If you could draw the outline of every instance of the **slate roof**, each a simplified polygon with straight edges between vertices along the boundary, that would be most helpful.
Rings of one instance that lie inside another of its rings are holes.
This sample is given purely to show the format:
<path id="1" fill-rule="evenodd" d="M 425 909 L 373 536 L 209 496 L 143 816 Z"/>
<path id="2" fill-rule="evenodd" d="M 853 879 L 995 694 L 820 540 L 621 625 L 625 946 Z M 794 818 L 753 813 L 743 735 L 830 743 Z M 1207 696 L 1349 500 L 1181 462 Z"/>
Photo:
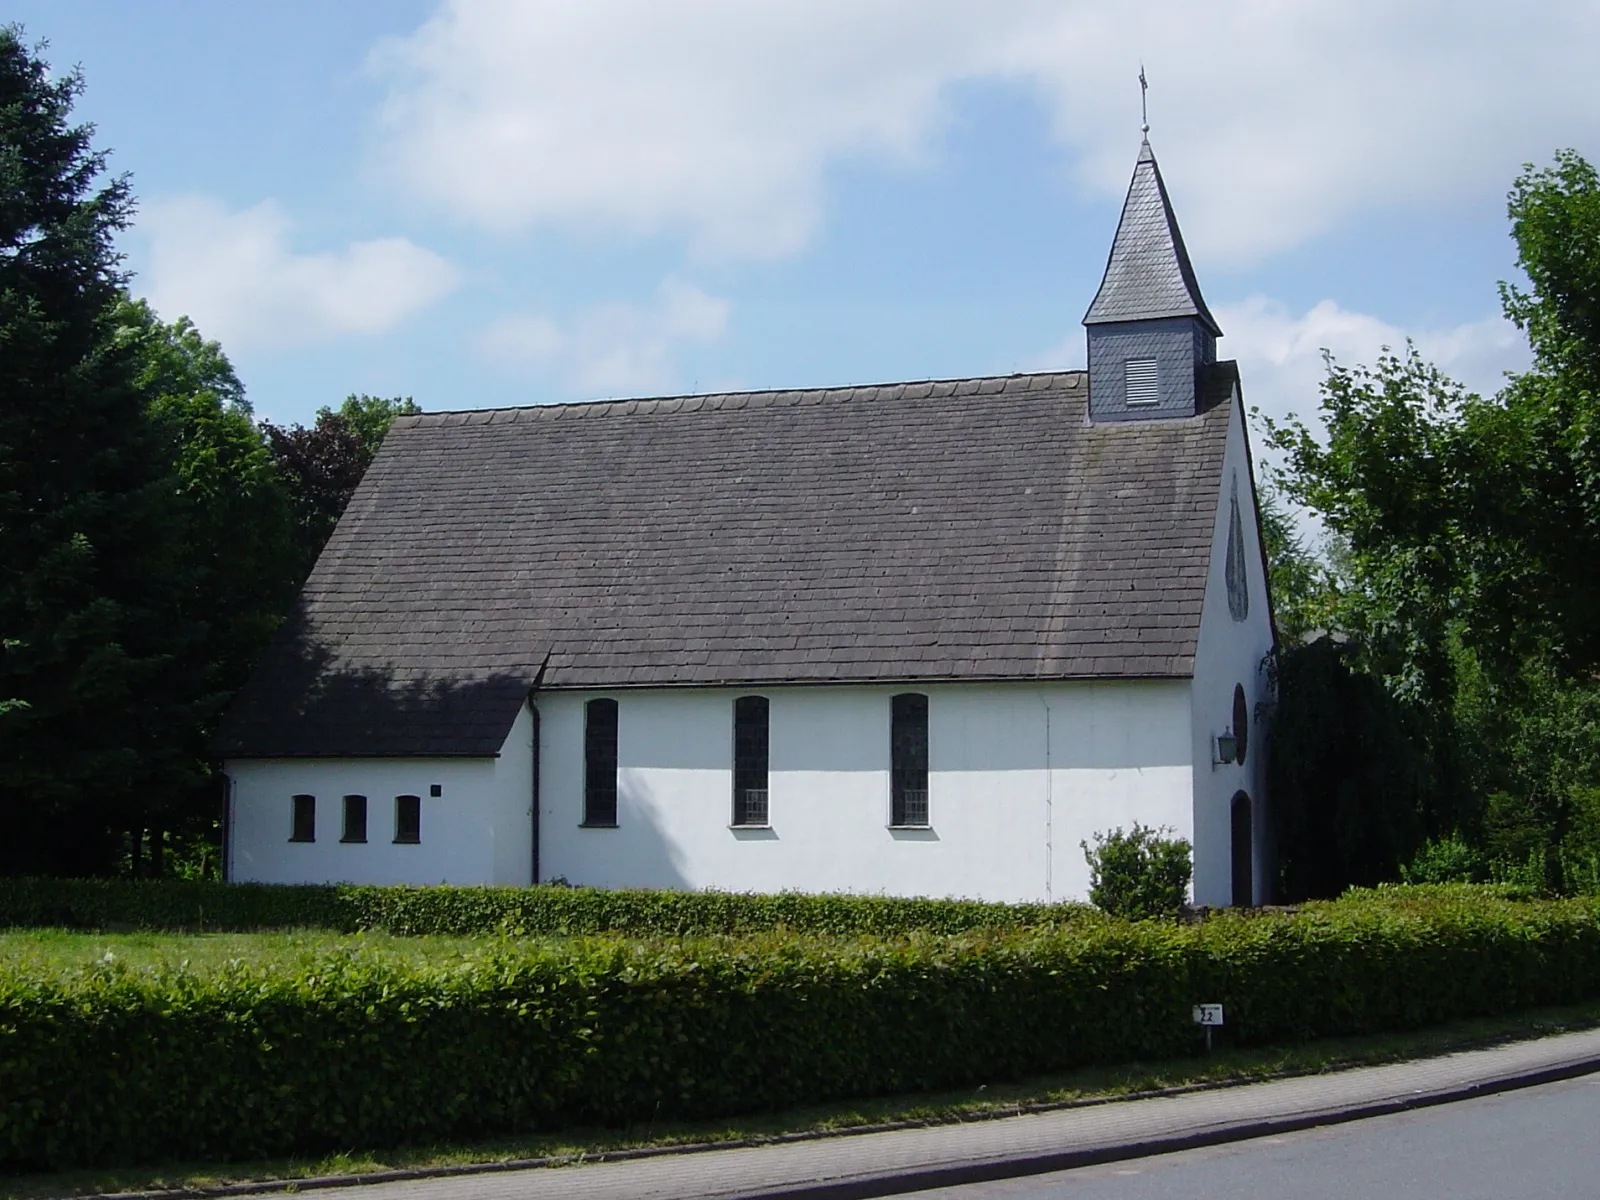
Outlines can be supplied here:
<path id="1" fill-rule="evenodd" d="M 1183 316 L 1197 316 L 1216 337 L 1222 332 L 1205 304 L 1152 149 L 1146 139 L 1141 148 L 1100 289 L 1085 316 L 1084 325 Z"/>
<path id="2" fill-rule="evenodd" d="M 899 681 L 1176 677 L 1191 675 L 1236 370 L 1225 362 L 1209 368 L 1199 415 L 1182 419 L 1087 424 L 1085 374 L 1072 372 L 848 388 L 697 396 L 423 415 L 398 419 L 307 583 L 297 608 L 232 706 L 215 750 L 226 757 L 493 755 L 530 689 Z"/>

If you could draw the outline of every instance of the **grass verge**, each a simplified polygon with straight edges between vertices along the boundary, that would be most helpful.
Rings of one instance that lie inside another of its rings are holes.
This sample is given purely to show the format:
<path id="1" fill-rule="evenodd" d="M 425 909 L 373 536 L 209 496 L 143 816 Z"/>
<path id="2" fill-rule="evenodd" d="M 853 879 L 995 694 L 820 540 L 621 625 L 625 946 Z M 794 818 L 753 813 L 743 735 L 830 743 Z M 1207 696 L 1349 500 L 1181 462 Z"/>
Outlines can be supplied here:
<path id="1" fill-rule="evenodd" d="M 177 933 L 154 931 L 90 932 L 47 928 L 0 930 L 0 970 L 70 975 L 109 958 L 137 970 L 181 970 L 197 974 L 214 974 L 235 961 L 290 970 L 333 952 L 361 953 L 396 962 L 441 965 L 467 961 L 493 951 L 503 940 L 490 936 L 400 936 L 378 931 L 351 934 L 309 930 L 238 933 Z"/>
<path id="2" fill-rule="evenodd" d="M 1423 1057 L 1600 1026 L 1600 1001 L 1453 1023 L 1420 1031 L 1344 1039 L 1323 1039 L 1292 1046 L 1242 1049 L 1221 1046 L 1211 1057 L 1082 1069 L 1061 1075 L 940 1093 L 918 1093 L 832 1104 L 713 1122 L 679 1123 L 619 1129 L 581 1128 L 458 1144 L 421 1145 L 379 1150 L 354 1150 L 325 1156 L 228 1163 L 187 1163 L 0 1177 L 0 1200 L 47 1200 L 131 1192 L 198 1191 L 244 1184 L 281 1185 L 293 1191 L 295 1181 L 326 1177 L 542 1160 L 553 1166 L 645 1149 L 751 1143 L 905 1125 L 949 1123 L 1003 1116 L 1026 1110 L 1119 1099 L 1174 1089 L 1190 1089 L 1325 1072 Z"/>

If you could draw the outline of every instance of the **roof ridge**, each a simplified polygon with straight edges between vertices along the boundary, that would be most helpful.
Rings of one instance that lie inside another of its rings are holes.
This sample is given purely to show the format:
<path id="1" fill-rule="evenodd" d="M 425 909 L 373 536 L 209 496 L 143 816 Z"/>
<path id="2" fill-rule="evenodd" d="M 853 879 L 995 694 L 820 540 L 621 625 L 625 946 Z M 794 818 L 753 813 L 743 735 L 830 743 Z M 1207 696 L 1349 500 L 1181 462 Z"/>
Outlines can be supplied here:
<path id="1" fill-rule="evenodd" d="M 904 394 L 905 389 L 928 388 L 927 396 L 958 394 L 962 385 L 973 385 L 970 394 L 986 394 L 981 385 L 999 383 L 1000 387 L 987 389 L 988 393 L 1013 391 L 1017 383 L 1035 384 L 1039 381 L 1063 380 L 1068 388 L 1084 383 L 1088 372 L 1078 368 L 1059 370 L 861 384 L 796 388 L 774 388 L 727 392 L 712 392 L 504 406 L 491 408 L 445 409 L 397 417 L 395 427 L 436 424 L 452 417 L 464 418 L 461 423 L 485 423 L 498 414 L 551 414 L 553 419 L 564 413 L 611 412 L 629 405 L 628 414 L 637 413 L 643 405 L 653 410 L 666 405 L 678 405 L 670 411 L 680 411 L 689 404 L 719 408 L 729 401 L 772 403 L 786 399 L 793 402 L 809 396 L 824 398 L 831 395 L 889 392 Z M 1044 390 L 1036 385 L 1028 390 Z"/>

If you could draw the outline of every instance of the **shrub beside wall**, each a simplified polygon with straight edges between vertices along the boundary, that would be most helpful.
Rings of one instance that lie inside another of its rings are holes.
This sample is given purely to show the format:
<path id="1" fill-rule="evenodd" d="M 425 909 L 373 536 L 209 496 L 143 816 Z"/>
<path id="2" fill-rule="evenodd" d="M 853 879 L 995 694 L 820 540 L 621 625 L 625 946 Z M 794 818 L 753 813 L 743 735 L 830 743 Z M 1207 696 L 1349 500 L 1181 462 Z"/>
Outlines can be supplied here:
<path id="1" fill-rule="evenodd" d="M 918 931 L 947 934 L 982 928 L 1031 926 L 1073 919 L 1089 911 L 1083 904 L 1004 904 L 973 901 L 791 893 L 765 894 L 543 887 L 409 887 L 228 884 L 205 881 L 133 881 L 0 878 L 0 927 L 123 928 L 244 932 L 267 929 L 314 928 L 343 932 L 378 930 L 404 935 L 429 934 L 466 935 L 509 933 L 529 936 L 610 933 L 669 936 L 748 933 L 777 929 L 816 934 L 893 936 Z"/>
<path id="2" fill-rule="evenodd" d="M 0 978 L 0 1166 L 112 1163 L 176 1157 L 244 1157 L 397 1143 L 551 1125 L 725 1115 L 856 1096 L 1015 1078 L 1091 1063 L 1178 1055 L 1198 1047 L 1189 1007 L 1199 1000 L 1226 1004 L 1229 1034 L 1243 1043 L 1381 1031 L 1600 995 L 1600 912 L 1592 901 L 1514 903 L 1468 889 L 1418 889 L 1422 896 L 1362 895 L 1292 914 L 1218 917 L 1190 926 L 1091 917 L 1061 927 L 886 939 L 827 939 L 780 934 L 735 938 L 487 943 L 481 956 L 450 966 L 395 962 L 348 950 L 288 971 L 235 966 L 214 974 L 133 972 L 109 963 L 66 978 L 42 971 Z"/>

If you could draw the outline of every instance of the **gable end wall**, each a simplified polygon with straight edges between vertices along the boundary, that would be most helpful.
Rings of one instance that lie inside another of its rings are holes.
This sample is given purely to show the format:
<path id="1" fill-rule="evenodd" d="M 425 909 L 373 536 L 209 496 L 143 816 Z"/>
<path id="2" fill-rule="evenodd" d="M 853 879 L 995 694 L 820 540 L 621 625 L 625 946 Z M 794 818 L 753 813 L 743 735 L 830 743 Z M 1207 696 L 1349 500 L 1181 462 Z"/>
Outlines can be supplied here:
<path id="1" fill-rule="evenodd" d="M 1236 387 L 1232 395 L 1228 441 L 1219 487 L 1211 556 L 1191 690 L 1193 731 L 1195 900 L 1201 904 L 1227 906 L 1232 900 L 1231 803 L 1236 791 L 1244 791 L 1252 800 L 1254 899 L 1258 904 L 1270 900 L 1276 865 L 1270 842 L 1269 798 L 1265 792 L 1265 765 L 1269 749 L 1259 708 L 1270 699 L 1266 661 L 1274 644 L 1247 436 L 1240 394 Z M 1237 479 L 1249 604 L 1247 619 L 1235 622 L 1230 614 L 1225 577 L 1232 480 Z M 1242 684 L 1251 716 L 1245 763 L 1212 767 L 1215 737 L 1231 726 L 1234 685 Z"/>

